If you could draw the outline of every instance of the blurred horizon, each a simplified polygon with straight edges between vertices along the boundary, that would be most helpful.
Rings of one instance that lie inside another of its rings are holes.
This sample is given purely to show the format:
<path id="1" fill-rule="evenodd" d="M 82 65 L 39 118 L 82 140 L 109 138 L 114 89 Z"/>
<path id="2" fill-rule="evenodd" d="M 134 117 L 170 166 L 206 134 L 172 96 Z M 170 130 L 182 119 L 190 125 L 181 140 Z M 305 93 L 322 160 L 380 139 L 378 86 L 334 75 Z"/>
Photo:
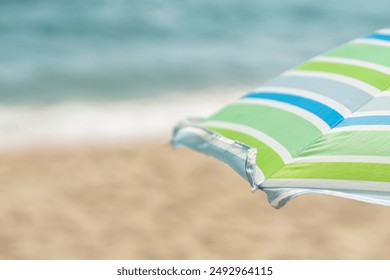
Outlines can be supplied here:
<path id="1" fill-rule="evenodd" d="M 206 105 L 208 101 L 204 96 L 219 94 L 223 96 L 228 92 L 238 97 L 250 89 L 286 70 L 330 48 L 388 25 L 389 14 L 387 10 L 378 8 L 385 5 L 385 0 L 368 1 L 316 1 L 304 0 L 258 1 L 253 0 L 237 1 L 164 1 L 160 0 L 144 1 L 105 0 L 95 1 L 36 0 L 26 1 L 3 1 L 0 5 L 0 103 L 3 113 L 0 117 L 0 134 L 6 134 L 10 142 L 17 138 L 26 139 L 41 135 L 74 135 L 82 139 L 88 132 L 88 126 L 97 131 L 101 125 L 90 116 L 83 116 L 84 112 L 100 106 L 93 115 L 99 115 L 101 111 L 110 117 L 111 111 L 101 110 L 102 104 L 129 102 L 147 111 L 143 104 L 149 101 L 161 104 L 161 111 L 172 109 L 171 98 L 187 98 L 189 102 L 176 105 L 182 107 L 196 99 L 202 99 Z M 99 138 L 125 137 L 120 130 L 132 129 L 141 135 L 145 129 L 141 126 L 134 128 L 123 125 L 111 136 L 112 130 L 106 129 L 93 135 Z M 73 113 L 62 105 L 70 103 L 83 103 L 75 114 L 81 118 L 69 118 Z M 123 110 L 129 114 L 125 117 L 138 124 L 146 119 L 128 111 L 132 108 L 124 106 Z M 104 114 L 102 120 L 104 126 L 126 121 L 120 113 L 118 119 L 105 122 Z M 50 108 L 51 115 L 41 114 L 42 106 Z M 175 114 L 165 129 L 175 122 L 180 114 Z M 84 126 L 78 127 L 79 123 L 75 119 L 86 119 Z M 191 114 L 207 113 L 200 109 Z"/>
<path id="2" fill-rule="evenodd" d="M 156 96 L 172 92 L 202 90 L 214 88 L 240 87 L 244 85 L 255 86 L 279 73 L 319 53 L 353 38 L 364 35 L 388 24 L 388 12 L 377 8 L 373 3 L 350 1 L 339 2 L 335 1 L 315 2 L 307 0 L 259 1 L 250 0 L 240 1 L 120 1 L 64 1 L 35 0 L 31 1 L 0 1 L 0 8 L 0 103 L 39 103 L 56 102 L 70 99 L 79 100 L 109 100 Z"/>

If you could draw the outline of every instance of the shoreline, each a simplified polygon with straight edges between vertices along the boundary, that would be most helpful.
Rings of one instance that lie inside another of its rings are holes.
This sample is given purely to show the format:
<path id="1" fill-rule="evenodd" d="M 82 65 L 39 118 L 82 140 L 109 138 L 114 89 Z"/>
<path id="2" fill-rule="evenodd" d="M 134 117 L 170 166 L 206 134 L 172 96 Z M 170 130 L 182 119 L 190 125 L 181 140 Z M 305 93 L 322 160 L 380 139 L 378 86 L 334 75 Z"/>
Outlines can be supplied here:
<path id="1" fill-rule="evenodd" d="M 169 138 L 173 128 L 178 122 L 187 118 L 191 114 L 198 117 L 205 117 L 213 113 L 227 103 L 240 97 L 247 90 L 241 89 L 222 89 L 218 91 L 210 89 L 205 91 L 182 93 L 174 93 L 153 98 L 115 100 L 109 101 L 78 100 L 46 104 L 36 104 L 0 105 L 0 149 L 15 149 L 45 145 L 89 145 L 122 142 L 136 142 L 161 137 Z"/>

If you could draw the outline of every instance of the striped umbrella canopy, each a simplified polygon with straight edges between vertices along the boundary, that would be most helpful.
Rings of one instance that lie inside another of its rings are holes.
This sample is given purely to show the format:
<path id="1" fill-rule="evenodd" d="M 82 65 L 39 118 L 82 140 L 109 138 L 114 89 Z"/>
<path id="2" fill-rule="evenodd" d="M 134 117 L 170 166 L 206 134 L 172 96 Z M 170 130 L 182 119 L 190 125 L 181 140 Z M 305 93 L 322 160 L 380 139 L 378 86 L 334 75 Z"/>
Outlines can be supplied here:
<path id="1" fill-rule="evenodd" d="M 178 124 L 174 131 L 172 142 L 175 147 L 186 146 L 198 151 L 212 156 L 229 165 L 250 183 L 253 190 L 260 189 L 266 192 L 271 205 L 278 209 L 290 199 L 303 194 L 312 193 L 328 194 L 377 204 L 390 205 L 390 29 L 381 29 L 369 35 L 352 41 L 314 58 L 299 66 L 282 74 L 205 119 L 189 119 Z"/>

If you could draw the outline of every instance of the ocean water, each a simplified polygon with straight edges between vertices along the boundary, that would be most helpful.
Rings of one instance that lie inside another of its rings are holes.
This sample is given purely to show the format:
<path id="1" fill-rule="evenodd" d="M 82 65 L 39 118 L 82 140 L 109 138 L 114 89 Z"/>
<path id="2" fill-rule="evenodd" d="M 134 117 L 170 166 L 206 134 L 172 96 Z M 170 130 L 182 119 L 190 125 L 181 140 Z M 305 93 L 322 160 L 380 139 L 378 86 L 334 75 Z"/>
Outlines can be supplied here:
<path id="1" fill-rule="evenodd" d="M 279 1 L 237 0 L 213 0 L 205 1 L 183 0 L 80 0 L 76 1 L 68 0 L 0 0 L 0 148 L 30 144 L 63 143 L 122 140 L 127 141 L 169 134 L 171 126 L 186 115 L 205 115 L 279 73 L 319 53 L 351 39 L 390 25 L 390 13 L 387 0 L 359 1 L 355 0 L 341 1 L 283 0 Z"/>

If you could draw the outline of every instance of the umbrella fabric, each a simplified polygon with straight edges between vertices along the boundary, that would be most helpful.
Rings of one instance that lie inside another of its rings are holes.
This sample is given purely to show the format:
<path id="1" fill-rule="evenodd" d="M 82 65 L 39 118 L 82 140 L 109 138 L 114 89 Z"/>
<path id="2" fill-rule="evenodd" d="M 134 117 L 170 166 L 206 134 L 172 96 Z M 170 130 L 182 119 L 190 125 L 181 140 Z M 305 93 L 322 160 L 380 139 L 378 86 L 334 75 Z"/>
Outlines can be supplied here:
<path id="1" fill-rule="evenodd" d="M 205 119 L 190 119 L 179 124 L 175 129 L 172 142 L 174 146 L 186 146 L 214 157 L 228 164 L 250 183 L 254 189 L 261 189 L 265 191 L 271 204 L 277 208 L 281 207 L 291 198 L 307 193 L 318 193 L 335 195 L 368 202 L 390 205 L 390 29 L 381 29 L 369 35 L 349 42 L 284 73 Z"/>

